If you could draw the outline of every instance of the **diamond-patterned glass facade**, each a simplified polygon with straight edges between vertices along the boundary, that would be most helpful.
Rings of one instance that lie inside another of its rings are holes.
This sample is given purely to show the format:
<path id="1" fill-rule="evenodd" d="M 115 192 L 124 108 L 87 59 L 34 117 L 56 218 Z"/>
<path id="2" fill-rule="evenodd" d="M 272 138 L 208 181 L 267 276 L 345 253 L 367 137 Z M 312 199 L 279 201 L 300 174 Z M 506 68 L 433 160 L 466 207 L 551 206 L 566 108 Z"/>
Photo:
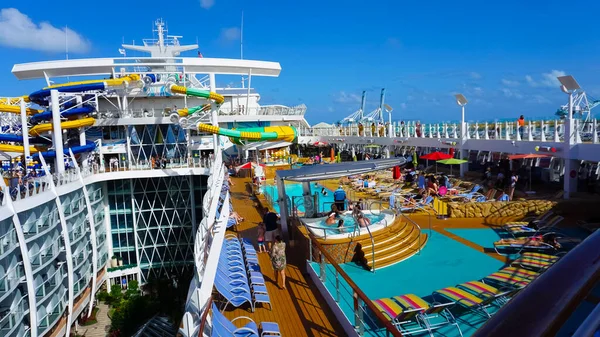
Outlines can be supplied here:
<path id="1" fill-rule="evenodd" d="M 114 255 L 121 258 L 124 264 L 139 264 L 142 276 L 141 284 L 146 283 L 149 277 L 158 277 L 169 275 L 193 264 L 193 217 L 199 221 L 202 217 L 201 197 L 206 190 L 206 176 L 175 176 L 171 177 L 145 178 L 107 182 Z"/>
<path id="2" fill-rule="evenodd" d="M 129 132 L 131 140 L 131 151 L 133 164 L 141 164 L 148 161 L 153 157 L 158 155 L 169 160 L 174 159 L 183 159 L 187 158 L 187 149 L 186 130 L 175 124 L 159 125 L 141 125 L 129 126 Z"/>

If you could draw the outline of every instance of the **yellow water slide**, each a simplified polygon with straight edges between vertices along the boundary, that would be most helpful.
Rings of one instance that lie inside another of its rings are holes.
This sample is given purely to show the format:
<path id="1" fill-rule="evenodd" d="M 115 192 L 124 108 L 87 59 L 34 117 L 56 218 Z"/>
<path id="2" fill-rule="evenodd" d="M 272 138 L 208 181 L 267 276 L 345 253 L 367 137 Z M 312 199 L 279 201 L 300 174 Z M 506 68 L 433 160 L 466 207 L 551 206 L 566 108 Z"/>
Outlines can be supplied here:
<path id="1" fill-rule="evenodd" d="M 91 126 L 95 124 L 95 119 L 88 116 L 87 118 L 72 120 L 61 123 L 61 129 L 71 129 Z M 38 136 L 45 132 L 52 131 L 53 128 L 52 123 L 46 123 L 44 124 L 40 124 L 33 126 L 29 131 L 30 136 Z"/>

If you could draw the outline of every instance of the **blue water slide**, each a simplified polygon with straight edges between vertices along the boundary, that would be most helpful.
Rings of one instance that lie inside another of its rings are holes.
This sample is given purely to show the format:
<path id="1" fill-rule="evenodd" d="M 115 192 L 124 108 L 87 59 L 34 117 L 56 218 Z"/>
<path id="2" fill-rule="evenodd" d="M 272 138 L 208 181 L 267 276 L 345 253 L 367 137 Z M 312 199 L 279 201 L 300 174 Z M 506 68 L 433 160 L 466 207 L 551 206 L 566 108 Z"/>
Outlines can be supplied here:
<path id="1" fill-rule="evenodd" d="M 77 154 L 87 152 L 93 151 L 96 147 L 96 143 L 95 142 L 87 141 L 85 146 L 76 146 L 70 147 L 71 151 L 72 149 L 73 154 Z M 56 151 L 48 151 L 44 152 L 40 152 L 44 157 L 45 158 L 52 158 L 56 157 Z M 63 152 L 65 155 L 69 155 L 69 149 L 70 148 L 65 148 Z M 34 160 L 38 158 L 40 153 L 37 153 L 32 155 L 32 156 Z"/>
<path id="2" fill-rule="evenodd" d="M 29 95 L 30 102 L 31 101 L 41 105 L 46 105 L 46 102 L 43 100 L 50 95 L 51 90 L 57 90 L 60 92 L 81 92 L 99 90 L 105 90 L 105 86 L 104 83 L 92 83 L 90 84 L 83 84 L 44 89 L 35 92 Z"/>
<path id="3" fill-rule="evenodd" d="M 87 114 L 93 112 L 94 108 L 86 105 L 78 108 L 73 108 L 69 110 L 63 111 L 61 113 L 61 117 L 66 118 L 83 114 Z M 34 123 L 45 120 L 50 120 L 52 117 L 52 111 L 46 111 L 41 113 L 33 115 L 30 119 L 31 122 Z"/>
<path id="4" fill-rule="evenodd" d="M 0 134 L 0 141 L 13 142 L 22 143 L 23 141 L 22 135 L 14 134 Z M 52 141 L 41 137 L 30 137 L 29 140 L 30 144 L 50 144 L 51 142 Z"/>

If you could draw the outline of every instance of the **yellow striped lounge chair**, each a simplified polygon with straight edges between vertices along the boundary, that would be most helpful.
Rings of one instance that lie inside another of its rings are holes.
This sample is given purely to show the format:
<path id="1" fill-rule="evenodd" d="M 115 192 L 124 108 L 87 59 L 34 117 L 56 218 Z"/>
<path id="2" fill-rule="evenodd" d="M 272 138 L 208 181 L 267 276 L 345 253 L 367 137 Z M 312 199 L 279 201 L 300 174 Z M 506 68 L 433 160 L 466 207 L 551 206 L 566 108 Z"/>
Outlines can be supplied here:
<path id="1" fill-rule="evenodd" d="M 497 305 L 500 306 L 504 305 L 510 298 L 516 292 L 514 288 L 508 289 L 500 289 L 484 283 L 480 281 L 470 281 L 457 285 L 457 288 L 467 291 L 483 299 L 486 299 L 490 297 L 494 298 Z"/>
<path id="2" fill-rule="evenodd" d="M 528 285 L 531 281 L 531 279 L 504 273 L 502 272 L 496 272 L 489 275 L 484 278 L 484 281 L 490 281 L 494 283 L 498 283 L 502 285 L 506 285 L 511 286 L 517 288 L 522 288 Z"/>
<path id="3" fill-rule="evenodd" d="M 498 271 L 498 273 L 502 273 L 504 274 L 517 276 L 526 279 L 532 280 L 539 276 L 541 274 L 540 273 L 526 269 L 521 268 L 517 267 L 507 267 Z"/>
<path id="4" fill-rule="evenodd" d="M 456 287 L 449 287 L 433 292 L 432 296 L 435 298 L 442 297 L 449 301 L 453 302 L 470 311 L 484 316 L 489 318 L 491 315 L 487 309 L 490 305 L 495 299 L 494 297 L 482 298 L 476 296 L 464 290 L 460 289 Z"/>

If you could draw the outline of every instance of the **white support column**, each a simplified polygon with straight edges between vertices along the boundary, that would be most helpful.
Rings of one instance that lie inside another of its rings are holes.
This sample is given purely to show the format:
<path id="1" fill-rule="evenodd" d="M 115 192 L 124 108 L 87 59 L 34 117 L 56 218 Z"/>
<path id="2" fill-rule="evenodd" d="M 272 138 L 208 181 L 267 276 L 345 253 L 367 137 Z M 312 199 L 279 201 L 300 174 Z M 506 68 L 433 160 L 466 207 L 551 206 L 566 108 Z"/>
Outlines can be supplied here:
<path id="1" fill-rule="evenodd" d="M 447 123 L 443 123 L 443 126 L 444 138 L 449 138 L 448 129 L 448 125 Z"/>
<path id="2" fill-rule="evenodd" d="M 248 71 L 248 82 L 247 91 L 246 102 L 246 106 L 245 110 L 247 115 L 250 114 L 249 109 L 249 99 L 251 88 L 252 69 L 250 68 Z M 214 91 L 215 91 L 216 87 L 215 85 L 214 90 L 211 83 L 211 90 Z"/>
<path id="3" fill-rule="evenodd" d="M 95 227 L 95 223 L 93 214 L 93 210 L 91 204 L 88 191 L 83 179 L 79 166 L 76 161 L 72 150 L 69 150 L 71 156 L 80 182 L 82 185 L 82 189 L 87 210 L 87 219 L 89 223 L 90 227 L 90 238 L 92 249 L 92 269 L 93 273 L 92 282 L 91 295 L 89 304 L 88 309 L 88 313 L 87 317 L 90 317 L 94 306 L 94 302 L 97 284 L 97 275 L 98 271 L 97 260 L 98 249 L 97 244 L 97 237 Z"/>
<path id="4" fill-rule="evenodd" d="M 277 201 L 279 206 L 280 212 L 280 219 L 282 236 L 283 240 L 288 241 L 289 236 L 288 233 L 288 226 L 287 221 L 288 219 L 287 200 L 285 192 L 285 184 L 283 179 L 276 175 L 276 179 L 278 191 Z"/>
<path id="5" fill-rule="evenodd" d="M 217 103 L 211 100 L 210 102 L 211 108 L 211 124 L 215 126 L 218 126 L 218 108 Z M 216 83 L 215 74 L 210 72 L 209 77 L 209 89 L 214 92 L 216 89 Z M 219 147 L 219 137 L 217 134 L 213 134 L 213 140 L 214 152 L 216 156 L 218 145 Z"/>
<path id="6" fill-rule="evenodd" d="M 496 122 L 494 126 L 494 139 L 500 139 L 500 131 L 499 133 L 500 124 Z"/>
<path id="7" fill-rule="evenodd" d="M 485 122 L 484 133 L 484 139 L 489 140 L 489 126 L 488 122 Z"/>
<path id="8" fill-rule="evenodd" d="M 572 193 L 577 191 L 577 170 L 579 169 L 579 165 L 578 161 L 571 158 L 571 149 L 576 142 L 574 135 L 575 129 L 575 125 L 573 117 L 573 94 L 569 93 L 568 114 L 565 120 L 563 148 L 563 156 L 565 163 L 564 178 L 563 176 L 564 184 L 563 188 L 564 190 L 564 199 L 569 199 Z"/>
<path id="9" fill-rule="evenodd" d="M 543 120 L 542 119 L 540 126 L 541 138 L 541 142 L 546 142 L 546 126 Z"/>
<path id="10" fill-rule="evenodd" d="M 51 99 L 52 119 L 53 131 L 52 133 L 53 143 L 56 155 L 55 160 L 55 168 L 58 173 L 62 173 L 65 171 L 64 156 L 64 151 L 61 125 L 60 112 L 59 96 L 57 90 L 51 90 Z"/>
<path id="11" fill-rule="evenodd" d="M 436 133 L 438 139 L 442 137 L 441 136 L 440 126 L 437 122 L 435 125 Z"/>
<path id="12" fill-rule="evenodd" d="M 72 318 L 74 307 L 74 276 L 73 259 L 69 234 L 62 203 L 56 189 L 53 179 L 48 179 L 47 182 L 54 197 L 60 221 L 62 235 L 64 242 L 67 267 L 68 285 L 68 306 L 67 311 L 66 336 L 70 336 L 70 328 L 72 323 L 73 317 Z M 51 178 L 51 174 L 43 156 L 41 154 L 39 157 L 43 168 L 47 176 Z M 58 93 L 55 89 L 50 92 L 55 95 Z M 64 171 L 64 159 L 62 159 L 63 169 Z M 56 101 L 56 102 L 58 106 L 58 101 Z M 53 102 L 54 98 L 52 98 Z M 54 109 L 53 114 L 54 116 Z"/>
<path id="13" fill-rule="evenodd" d="M 475 139 L 480 139 L 479 130 L 479 126 L 477 122 L 475 124 Z"/>
<path id="14" fill-rule="evenodd" d="M 581 120 L 577 119 L 575 119 L 575 126 L 574 130 L 575 134 L 575 143 L 577 144 L 582 143 L 581 136 Z"/>
<path id="15" fill-rule="evenodd" d="M 126 146 L 127 156 L 128 166 L 128 170 L 131 170 L 132 168 L 132 160 L 131 141 L 131 135 L 129 129 L 129 125 L 125 125 L 126 135 Z"/>
<path id="16" fill-rule="evenodd" d="M 31 294 L 35 294 L 35 290 L 33 270 L 29 256 L 29 253 L 25 239 L 21 223 L 17 213 L 14 208 L 12 200 L 9 193 L 4 193 L 4 201 L 0 199 L 0 205 L 5 205 L 12 215 L 13 228 L 15 229 L 21 254 L 24 270 L 26 282 L 27 293 L 31 295 L 28 296 L 29 314 L 29 319 L 33 324 L 30 323 L 30 336 L 38 336 L 37 325 L 38 320 L 37 315 L 37 302 L 36 297 Z M 0 179 L 0 190 L 8 191 L 8 188 L 5 183 L 4 179 Z"/>
<path id="17" fill-rule="evenodd" d="M 464 123 L 465 128 L 464 133 L 465 139 L 467 139 L 467 140 L 471 138 L 469 130 L 470 126 L 469 123 Z"/>
<path id="18" fill-rule="evenodd" d="M 452 131 L 452 138 L 455 139 L 459 139 L 457 131 L 457 125 L 455 124 L 453 124 Z"/>
<path id="19" fill-rule="evenodd" d="M 594 117 L 592 126 L 593 126 L 592 130 L 593 138 L 593 143 L 596 144 L 598 143 L 598 124 L 596 119 Z"/>
<path id="20" fill-rule="evenodd" d="M 528 141 L 533 141 L 533 124 L 529 120 L 527 129 L 528 133 Z M 524 129 L 526 128 L 524 125 Z"/>
<path id="21" fill-rule="evenodd" d="M 556 119 L 554 122 L 554 142 L 558 142 L 560 141 L 559 128 L 559 123 Z"/>
<path id="22" fill-rule="evenodd" d="M 21 98 L 20 101 L 20 108 L 22 136 L 23 136 L 23 142 L 25 161 L 31 156 L 30 152 L 29 137 L 29 131 L 27 121 L 26 106 L 25 102 L 23 98 Z"/>

